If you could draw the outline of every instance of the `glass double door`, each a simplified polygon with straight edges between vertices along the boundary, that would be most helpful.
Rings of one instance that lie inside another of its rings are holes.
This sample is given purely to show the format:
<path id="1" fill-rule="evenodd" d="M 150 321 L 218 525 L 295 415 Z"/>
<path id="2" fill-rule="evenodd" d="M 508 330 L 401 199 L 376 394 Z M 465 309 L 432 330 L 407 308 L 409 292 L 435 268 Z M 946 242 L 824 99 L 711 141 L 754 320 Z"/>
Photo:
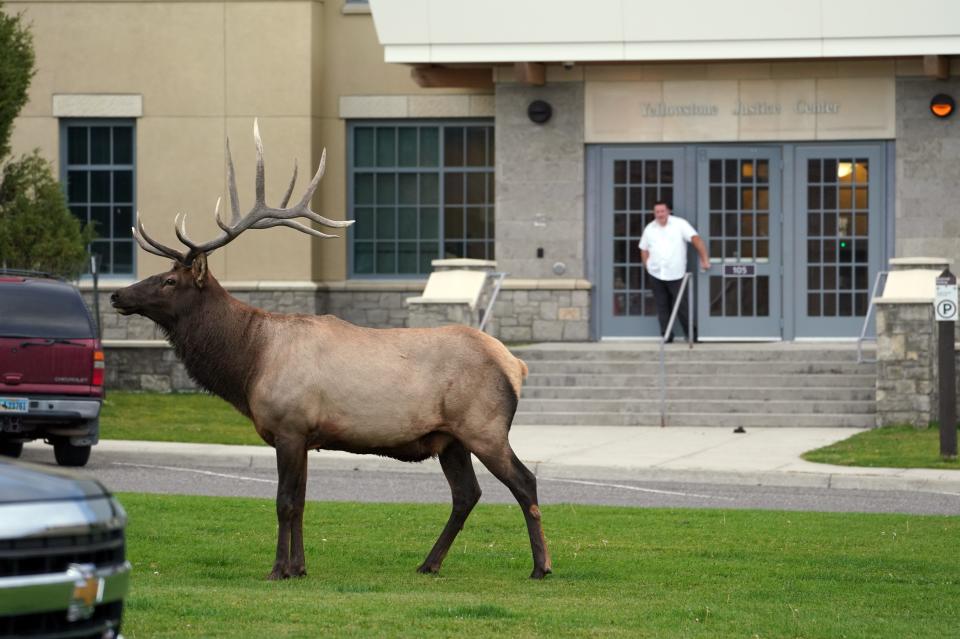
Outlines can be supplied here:
<path id="1" fill-rule="evenodd" d="M 697 229 L 709 253 L 711 268 L 703 272 L 691 248 L 688 269 L 695 283 L 695 315 L 699 337 L 706 340 L 773 340 L 803 337 L 850 337 L 858 335 L 869 301 L 869 288 L 884 259 L 885 159 L 883 143 L 822 144 L 647 147 L 607 147 L 599 149 L 600 217 L 598 264 L 599 333 L 601 337 L 657 337 L 659 327 L 648 275 L 642 267 L 638 243 L 644 227 L 652 220 L 653 203 L 661 199 L 673 202 L 674 214 L 691 222 Z"/>
<path id="2" fill-rule="evenodd" d="M 710 270 L 698 269 L 698 300 L 699 336 L 704 339 L 781 339 L 782 197 L 781 150 L 774 148 L 698 149 L 697 176 L 697 222 L 709 255 Z"/>

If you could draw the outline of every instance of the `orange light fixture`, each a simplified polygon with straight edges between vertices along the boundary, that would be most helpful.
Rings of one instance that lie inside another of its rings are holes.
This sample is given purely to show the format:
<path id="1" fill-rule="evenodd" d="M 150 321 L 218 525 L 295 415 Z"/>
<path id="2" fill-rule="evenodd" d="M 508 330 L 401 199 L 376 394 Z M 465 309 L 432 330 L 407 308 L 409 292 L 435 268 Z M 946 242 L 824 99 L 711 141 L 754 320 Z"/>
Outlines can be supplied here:
<path id="1" fill-rule="evenodd" d="M 932 99 L 930 103 L 930 111 L 938 118 L 945 118 L 950 116 L 955 110 L 955 102 L 953 98 L 946 94 L 937 94 Z"/>

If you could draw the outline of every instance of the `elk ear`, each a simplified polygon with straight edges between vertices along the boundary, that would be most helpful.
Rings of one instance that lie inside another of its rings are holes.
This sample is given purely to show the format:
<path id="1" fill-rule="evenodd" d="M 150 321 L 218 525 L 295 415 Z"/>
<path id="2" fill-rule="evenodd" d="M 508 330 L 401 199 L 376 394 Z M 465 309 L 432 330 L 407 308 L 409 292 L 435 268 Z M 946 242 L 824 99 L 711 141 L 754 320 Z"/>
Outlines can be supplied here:
<path id="1" fill-rule="evenodd" d="M 202 289 L 204 285 L 207 272 L 207 259 L 205 253 L 200 252 L 193 260 L 191 265 L 191 269 L 195 284 L 198 288 Z"/>

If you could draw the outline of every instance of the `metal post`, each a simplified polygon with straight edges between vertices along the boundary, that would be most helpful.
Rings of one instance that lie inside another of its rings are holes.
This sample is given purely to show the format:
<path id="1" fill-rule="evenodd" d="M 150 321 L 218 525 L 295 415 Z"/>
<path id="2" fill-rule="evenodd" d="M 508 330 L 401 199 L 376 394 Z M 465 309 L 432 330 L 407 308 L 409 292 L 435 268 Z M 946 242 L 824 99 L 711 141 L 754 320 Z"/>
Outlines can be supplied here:
<path id="1" fill-rule="evenodd" d="M 687 306 L 688 320 L 687 333 L 689 349 L 692 349 L 694 344 L 694 335 L 693 331 L 694 321 L 693 296 L 693 290 L 692 275 L 687 282 Z"/>
<path id="2" fill-rule="evenodd" d="M 954 461 L 957 457 L 956 381 L 955 348 L 955 322 L 957 315 L 957 282 L 956 277 L 947 267 L 936 280 L 935 314 L 938 327 L 939 418 L 940 440 L 940 454 L 942 458 Z"/>
<path id="3" fill-rule="evenodd" d="M 92 254 L 90 258 L 91 262 L 91 271 L 93 282 L 93 289 L 94 311 L 96 316 L 97 330 L 97 335 L 98 339 L 102 339 L 102 325 L 99 300 L 98 275 L 97 255 Z"/>

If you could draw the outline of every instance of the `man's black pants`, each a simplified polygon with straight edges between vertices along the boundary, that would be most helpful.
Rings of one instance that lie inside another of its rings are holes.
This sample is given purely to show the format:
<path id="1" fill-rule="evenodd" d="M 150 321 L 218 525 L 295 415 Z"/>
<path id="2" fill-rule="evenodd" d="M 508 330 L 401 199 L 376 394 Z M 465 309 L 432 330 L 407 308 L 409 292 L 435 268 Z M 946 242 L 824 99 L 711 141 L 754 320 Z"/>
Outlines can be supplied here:
<path id="1" fill-rule="evenodd" d="M 667 328 L 672 310 L 680 290 L 682 279 L 667 281 L 658 279 L 648 274 L 648 279 L 650 283 L 654 297 L 657 311 L 657 315 L 661 330 L 660 335 L 664 334 Z M 689 329 L 688 318 L 687 300 L 685 299 L 680 303 L 673 330 L 679 325 L 685 335 Z M 672 341 L 673 334 L 667 336 L 667 341 Z"/>

